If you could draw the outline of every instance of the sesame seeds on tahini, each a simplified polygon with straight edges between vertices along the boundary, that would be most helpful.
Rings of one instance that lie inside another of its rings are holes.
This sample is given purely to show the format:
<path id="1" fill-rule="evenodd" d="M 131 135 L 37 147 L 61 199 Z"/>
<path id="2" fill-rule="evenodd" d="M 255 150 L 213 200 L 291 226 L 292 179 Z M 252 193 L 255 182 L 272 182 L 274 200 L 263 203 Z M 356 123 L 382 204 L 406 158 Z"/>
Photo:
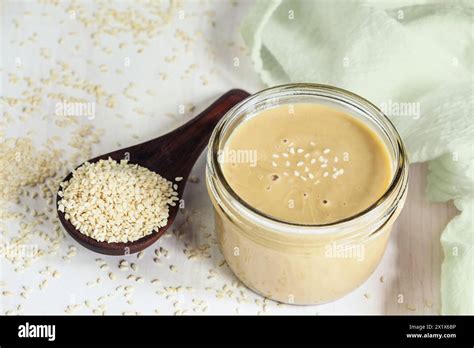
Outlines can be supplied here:
<path id="1" fill-rule="evenodd" d="M 332 163 L 330 163 L 331 158 L 327 155 L 331 154 L 331 149 L 327 147 L 321 150 L 310 150 L 308 151 L 301 147 L 297 148 L 294 147 L 294 142 L 290 142 L 287 146 L 286 151 L 279 153 L 273 153 L 271 156 L 271 164 L 273 168 L 279 168 L 280 166 L 291 167 L 293 162 L 296 166 L 297 170 L 283 171 L 282 174 L 287 177 L 291 176 L 290 173 L 309 184 L 311 182 L 315 185 L 320 184 L 320 178 L 326 179 L 330 174 L 329 166 L 332 168 L 331 178 L 335 179 L 344 174 L 344 169 L 334 165 L 339 162 L 339 157 L 334 155 Z M 309 141 L 309 147 L 314 148 L 318 145 L 313 141 Z M 289 141 L 286 139 L 285 144 Z M 347 162 L 345 158 L 343 161 Z M 346 151 L 344 154 L 348 154 Z"/>
<path id="2" fill-rule="evenodd" d="M 61 199 L 58 203 L 58 210 L 64 212 L 65 216 L 81 233 L 98 241 L 115 242 L 129 242 L 137 240 L 168 224 L 169 206 L 174 206 L 179 198 L 173 188 L 173 183 L 148 169 L 135 164 L 130 164 L 125 160 L 118 162 L 110 158 L 92 164 L 87 162 L 75 170 L 72 177 L 69 181 L 61 183 L 62 190 L 58 194 Z"/>

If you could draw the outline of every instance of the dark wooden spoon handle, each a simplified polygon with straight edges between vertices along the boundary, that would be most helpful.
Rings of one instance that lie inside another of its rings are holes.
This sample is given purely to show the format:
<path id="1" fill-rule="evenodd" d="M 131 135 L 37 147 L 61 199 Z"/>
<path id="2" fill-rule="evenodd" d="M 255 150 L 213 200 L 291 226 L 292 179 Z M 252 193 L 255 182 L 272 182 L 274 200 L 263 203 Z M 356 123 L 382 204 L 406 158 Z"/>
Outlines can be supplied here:
<path id="1" fill-rule="evenodd" d="M 211 105 L 197 116 L 180 127 L 169 133 L 169 135 L 176 134 L 185 139 L 194 143 L 196 151 L 199 155 L 206 146 L 208 142 L 213 129 L 225 113 L 238 103 L 248 97 L 249 93 L 239 89 L 233 89 L 223 95 Z"/>
<path id="2" fill-rule="evenodd" d="M 139 152 L 143 154 L 146 147 L 147 167 L 153 170 L 155 166 L 160 175 L 170 180 L 174 179 L 175 176 L 187 176 L 192 168 L 197 159 L 207 145 L 212 132 L 219 120 L 234 106 L 249 96 L 249 93 L 239 89 L 233 89 L 223 95 L 211 105 L 197 116 L 178 128 L 164 136 L 139 145 L 141 148 Z M 180 169 L 176 170 L 176 161 L 181 162 Z"/>

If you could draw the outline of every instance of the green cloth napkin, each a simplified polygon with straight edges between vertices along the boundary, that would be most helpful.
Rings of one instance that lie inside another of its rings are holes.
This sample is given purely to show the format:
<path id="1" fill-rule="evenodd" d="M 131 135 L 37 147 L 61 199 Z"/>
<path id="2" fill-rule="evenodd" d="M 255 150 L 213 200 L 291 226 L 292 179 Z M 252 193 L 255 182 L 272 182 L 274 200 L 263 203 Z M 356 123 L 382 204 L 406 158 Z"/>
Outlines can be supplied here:
<path id="1" fill-rule="evenodd" d="M 366 97 L 387 112 L 404 139 L 412 162 L 430 161 L 427 193 L 430 200 L 443 202 L 452 199 L 461 213 L 449 223 L 441 237 L 444 254 L 441 279 L 442 314 L 474 314 L 474 214 L 474 138 L 473 17 L 474 9 L 472 1 L 411 1 L 383 2 L 275 0 L 271 1 L 258 1 L 245 18 L 242 28 L 242 34 L 250 50 L 255 67 L 265 84 L 270 85 L 292 82 L 313 82 L 333 85 L 347 89 Z"/>

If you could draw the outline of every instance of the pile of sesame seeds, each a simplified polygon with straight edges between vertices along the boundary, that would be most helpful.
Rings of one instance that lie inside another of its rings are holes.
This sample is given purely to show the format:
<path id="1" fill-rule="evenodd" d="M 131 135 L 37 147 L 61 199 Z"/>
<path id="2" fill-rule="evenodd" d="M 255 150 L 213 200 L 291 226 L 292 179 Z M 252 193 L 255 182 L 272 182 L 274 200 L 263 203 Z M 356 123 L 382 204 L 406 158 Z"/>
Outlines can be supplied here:
<path id="1" fill-rule="evenodd" d="M 19 197 L 24 186 L 33 186 L 43 182 L 47 179 L 54 176 L 58 168 L 57 161 L 59 152 L 37 151 L 31 139 L 26 138 L 11 138 L 0 143 L 0 201 L 19 202 Z"/>
<path id="2" fill-rule="evenodd" d="M 129 164 L 126 159 L 118 162 L 109 158 L 92 164 L 87 162 L 75 170 L 72 177 L 69 181 L 61 183 L 62 190 L 57 194 L 62 198 L 58 203 L 58 209 L 65 213 L 65 217 L 83 234 L 101 242 L 132 242 L 152 233 L 167 224 L 169 213 L 169 206 L 174 206 L 179 199 L 175 190 L 176 185 L 148 169 L 135 164 Z"/>
<path id="3" fill-rule="evenodd" d="M 35 133 L 32 129 L 25 131 L 25 137 L 7 138 L 0 142 L 0 254 L 3 260 L 7 261 L 15 273 L 25 273 L 37 267 L 43 261 L 56 256 L 66 262 L 70 262 L 75 253 L 71 248 L 66 255 L 62 255 L 61 246 L 64 240 L 64 234 L 56 213 L 54 201 L 57 191 L 57 187 L 64 176 L 66 167 L 77 162 L 77 158 L 81 159 L 85 156 L 91 157 L 92 146 L 97 143 L 101 133 L 89 126 L 75 127 L 75 134 L 70 137 L 67 143 L 58 135 L 52 136 L 40 143 L 33 140 Z M 21 120 L 7 117 L 0 120 L 0 125 L 6 129 L 18 122 L 25 123 Z M 59 126 L 63 131 L 76 124 L 72 122 L 66 122 Z M 69 150 L 69 156 L 65 156 L 64 149 Z M 9 269 L 3 262 L 4 270 Z"/>

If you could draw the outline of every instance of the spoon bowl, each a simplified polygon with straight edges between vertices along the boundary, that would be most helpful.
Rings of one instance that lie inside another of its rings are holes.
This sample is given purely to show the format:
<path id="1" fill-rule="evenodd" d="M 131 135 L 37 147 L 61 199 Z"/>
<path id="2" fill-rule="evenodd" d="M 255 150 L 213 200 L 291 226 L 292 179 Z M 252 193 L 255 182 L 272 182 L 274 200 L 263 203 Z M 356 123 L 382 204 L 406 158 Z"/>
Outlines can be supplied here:
<path id="1" fill-rule="evenodd" d="M 181 199 L 190 172 L 199 156 L 207 145 L 211 134 L 218 121 L 234 106 L 249 96 L 247 92 L 234 88 L 222 96 L 205 110 L 182 126 L 166 134 L 152 140 L 136 145 L 111 152 L 94 158 L 87 162 L 93 163 L 110 158 L 116 161 L 127 159 L 132 164 L 137 164 L 158 174 L 172 183 L 176 177 L 183 177 L 181 181 L 175 183 L 179 186 L 176 191 Z M 138 252 L 148 247 L 163 235 L 173 222 L 179 209 L 179 202 L 174 206 L 169 206 L 168 223 L 156 231 L 135 241 L 123 243 L 115 243 L 101 242 L 89 237 L 77 230 L 71 222 L 65 218 L 65 214 L 58 210 L 58 205 L 56 205 L 59 220 L 67 232 L 79 243 L 90 250 L 107 255 L 125 255 Z M 72 179 L 72 171 L 64 178 L 63 182 Z M 62 200 L 58 195 L 56 202 Z"/>

